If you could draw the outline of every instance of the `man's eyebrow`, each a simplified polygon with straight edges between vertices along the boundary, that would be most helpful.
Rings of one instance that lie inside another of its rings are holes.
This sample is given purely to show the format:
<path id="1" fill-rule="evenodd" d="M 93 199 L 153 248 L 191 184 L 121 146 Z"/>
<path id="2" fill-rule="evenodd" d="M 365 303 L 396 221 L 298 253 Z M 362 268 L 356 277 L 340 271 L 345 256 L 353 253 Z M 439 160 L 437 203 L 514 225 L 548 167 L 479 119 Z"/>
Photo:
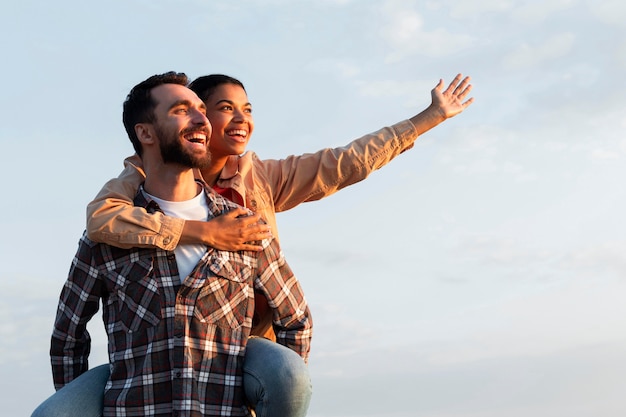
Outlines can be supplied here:
<path id="1" fill-rule="evenodd" d="M 170 110 L 177 107 L 182 105 L 188 107 L 192 107 L 193 103 L 189 100 L 185 99 L 181 99 L 174 102 L 169 108 L 169 110 Z M 202 103 L 198 106 L 203 109 L 206 109 L 206 106 L 204 102 L 200 102 Z"/>
<path id="2" fill-rule="evenodd" d="M 170 105 L 169 109 L 173 109 L 174 108 L 182 105 L 186 106 L 190 106 L 191 104 L 192 103 L 188 100 L 184 99 L 181 99 L 174 102 Z"/>

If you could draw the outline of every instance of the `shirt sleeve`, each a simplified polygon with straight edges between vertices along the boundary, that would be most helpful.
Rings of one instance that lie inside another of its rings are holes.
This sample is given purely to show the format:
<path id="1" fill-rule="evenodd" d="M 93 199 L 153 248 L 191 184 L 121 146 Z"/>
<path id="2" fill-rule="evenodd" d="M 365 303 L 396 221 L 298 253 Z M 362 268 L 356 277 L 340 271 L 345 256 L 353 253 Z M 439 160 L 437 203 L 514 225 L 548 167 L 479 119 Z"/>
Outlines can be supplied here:
<path id="1" fill-rule="evenodd" d="M 258 264 L 259 275 L 255 282 L 255 288 L 261 291 L 267 298 L 268 304 L 273 311 L 273 326 L 277 342 L 297 352 L 307 363 L 310 350 L 313 323 L 310 311 L 302 289 L 299 282 L 288 265 L 276 240 L 272 239 L 263 251 L 259 253 Z"/>
<path id="2" fill-rule="evenodd" d="M 343 147 L 322 149 L 318 152 L 289 157 L 281 160 L 257 160 L 264 179 L 272 189 L 276 212 L 286 211 L 304 202 L 315 201 L 330 195 L 343 188 L 365 179 L 374 171 L 384 166 L 401 153 L 413 147 L 414 143 L 418 136 L 417 130 L 410 120 L 406 120 L 392 126 L 383 128 L 353 141 Z"/>
<path id="3" fill-rule="evenodd" d="M 105 243 L 121 248 L 142 247 L 156 247 L 166 250 L 174 250 L 178 243 L 182 234 L 184 223 L 183 219 L 167 216 L 160 212 L 150 214 L 142 207 L 134 207 L 133 200 L 139 187 L 146 178 L 141 165 L 140 157 L 134 156 L 126 159 L 124 163 L 125 167 L 120 176 L 107 182 L 93 201 L 87 205 L 87 234 L 90 239 L 96 242 Z"/>
<path id="4" fill-rule="evenodd" d="M 88 357 L 91 345 L 91 339 L 86 327 L 88 322 L 98 310 L 102 287 L 93 263 L 92 246 L 84 238 L 80 241 L 77 253 L 72 263 L 69 274 L 61 293 L 52 335 L 50 352 L 53 377 L 55 388 L 58 390 L 88 370 Z"/>

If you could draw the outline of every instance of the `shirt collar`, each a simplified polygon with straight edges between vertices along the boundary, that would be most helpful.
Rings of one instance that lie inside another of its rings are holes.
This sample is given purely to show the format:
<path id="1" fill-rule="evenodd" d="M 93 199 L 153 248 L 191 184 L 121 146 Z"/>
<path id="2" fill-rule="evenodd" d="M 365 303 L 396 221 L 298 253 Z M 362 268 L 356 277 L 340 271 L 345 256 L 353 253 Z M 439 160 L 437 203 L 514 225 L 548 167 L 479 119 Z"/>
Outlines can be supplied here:
<path id="1" fill-rule="evenodd" d="M 237 206 L 236 204 L 227 200 L 218 194 L 202 180 L 196 179 L 196 180 L 204 189 L 209 209 L 209 211 L 213 217 L 217 216 Z M 137 193 L 133 201 L 135 206 L 145 208 L 148 213 L 162 212 L 162 211 L 158 204 L 143 192 L 143 182 L 139 188 Z"/>
<path id="2" fill-rule="evenodd" d="M 152 199 L 149 194 L 145 192 L 144 187 L 144 182 L 139 187 L 134 199 L 133 202 L 135 207 L 141 207 L 145 208 L 148 213 L 152 214 L 158 211 L 163 212 L 157 202 Z M 195 182 L 203 188 L 205 192 L 205 194 L 208 193 L 209 187 L 203 180 L 196 178 Z"/>
<path id="3" fill-rule="evenodd" d="M 225 165 L 220 173 L 219 180 L 228 180 L 234 178 L 239 172 L 239 158 L 241 157 L 234 155 L 236 156 L 230 156 L 227 160 Z"/>

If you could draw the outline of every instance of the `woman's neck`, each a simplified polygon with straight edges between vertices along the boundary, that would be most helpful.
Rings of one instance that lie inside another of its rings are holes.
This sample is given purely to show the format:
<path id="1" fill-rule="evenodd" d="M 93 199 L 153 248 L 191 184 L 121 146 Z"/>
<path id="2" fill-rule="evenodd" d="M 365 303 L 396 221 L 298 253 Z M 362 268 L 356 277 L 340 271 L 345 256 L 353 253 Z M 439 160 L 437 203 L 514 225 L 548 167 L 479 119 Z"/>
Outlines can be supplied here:
<path id="1" fill-rule="evenodd" d="M 201 169 L 201 173 L 204 181 L 210 186 L 214 186 L 219 178 L 220 175 L 229 157 L 220 157 L 216 158 L 216 159 L 212 157 L 210 166 L 206 168 Z"/>

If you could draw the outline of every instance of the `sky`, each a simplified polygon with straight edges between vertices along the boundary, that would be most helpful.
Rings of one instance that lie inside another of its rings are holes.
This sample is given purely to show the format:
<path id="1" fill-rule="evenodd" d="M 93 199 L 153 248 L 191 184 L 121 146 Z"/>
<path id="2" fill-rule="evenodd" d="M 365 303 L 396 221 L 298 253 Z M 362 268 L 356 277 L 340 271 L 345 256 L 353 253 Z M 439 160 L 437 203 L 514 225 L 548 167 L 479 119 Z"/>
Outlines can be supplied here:
<path id="1" fill-rule="evenodd" d="M 58 297 L 85 224 L 85 207 L 108 179 L 117 176 L 132 148 L 121 124 L 121 104 L 131 87 L 151 75 L 175 69 L 194 77 L 217 72 L 243 80 L 254 109 L 255 131 L 249 147 L 263 158 L 277 158 L 344 145 L 356 138 L 414 115 L 430 105 L 430 92 L 440 79 L 449 82 L 458 72 L 472 77 L 474 105 L 423 135 L 412 148 L 363 181 L 321 201 L 303 205 L 278 216 L 281 243 L 289 263 L 301 281 L 312 310 L 315 326 L 310 365 L 314 389 L 309 417 L 522 417 L 625 416 L 626 360 L 626 221 L 626 192 L 622 182 L 626 175 L 626 4 L 620 0 L 440 0 L 243 0 L 231 3 L 199 0 L 115 0 L 104 2 L 23 0 L 2 3 L 0 15 L 3 90 L 0 102 L 1 179 L 5 197 L 0 207 L 0 225 L 6 238 L 0 241 L 0 396 L 6 415 L 26 416 L 53 391 L 47 350 Z M 106 339 L 99 318 L 89 324 L 94 341 L 91 365 L 106 362 Z"/>

